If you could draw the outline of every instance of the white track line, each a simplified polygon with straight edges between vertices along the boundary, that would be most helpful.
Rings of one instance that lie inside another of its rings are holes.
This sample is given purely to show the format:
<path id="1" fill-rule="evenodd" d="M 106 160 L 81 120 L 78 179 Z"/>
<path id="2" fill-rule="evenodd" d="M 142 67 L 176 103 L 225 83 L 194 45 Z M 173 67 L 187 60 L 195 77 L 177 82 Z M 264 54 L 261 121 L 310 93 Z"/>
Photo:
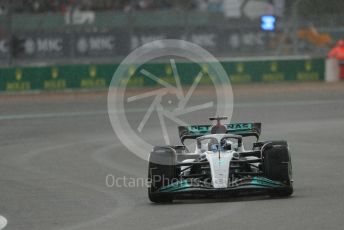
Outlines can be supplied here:
<path id="1" fill-rule="evenodd" d="M 126 112 L 130 113 L 146 112 L 148 108 L 129 108 L 120 112 L 119 110 L 113 111 L 105 111 L 107 110 L 99 111 L 72 112 L 56 113 L 47 113 L 25 114 L 18 114 L 0 115 L 0 121 L 7 120 L 13 120 L 36 119 L 52 118 L 71 117 L 80 117 L 100 115 L 104 115 L 108 113 L 112 114 L 113 113 L 122 113 Z M 246 108 L 267 107 L 275 107 L 298 106 L 312 106 L 316 105 L 339 104 L 343 104 L 344 102 L 343 100 L 312 100 L 308 101 L 291 101 L 269 102 L 247 103 L 242 103 L 234 104 L 234 109 L 239 108 Z"/>
<path id="2" fill-rule="evenodd" d="M 7 219 L 0 215 L 0 230 L 4 229 L 6 227 L 7 223 Z"/>

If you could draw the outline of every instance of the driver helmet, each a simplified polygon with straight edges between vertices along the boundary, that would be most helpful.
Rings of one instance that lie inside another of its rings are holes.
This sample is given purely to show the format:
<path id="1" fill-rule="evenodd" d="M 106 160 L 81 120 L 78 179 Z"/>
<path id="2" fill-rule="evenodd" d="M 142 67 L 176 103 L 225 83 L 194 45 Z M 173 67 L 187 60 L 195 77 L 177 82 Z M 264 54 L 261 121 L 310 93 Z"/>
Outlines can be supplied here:
<path id="1" fill-rule="evenodd" d="M 227 140 L 221 140 L 221 146 L 224 151 L 227 151 L 232 149 L 231 142 Z"/>

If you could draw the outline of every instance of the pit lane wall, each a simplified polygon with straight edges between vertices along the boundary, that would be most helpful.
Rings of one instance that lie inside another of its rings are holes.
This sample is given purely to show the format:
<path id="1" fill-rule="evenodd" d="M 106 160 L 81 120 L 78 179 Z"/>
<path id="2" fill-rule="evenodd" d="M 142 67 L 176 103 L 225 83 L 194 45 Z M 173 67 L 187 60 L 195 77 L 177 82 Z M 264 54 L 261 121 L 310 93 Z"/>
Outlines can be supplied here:
<path id="1" fill-rule="evenodd" d="M 114 74 L 119 64 L 101 64 L 97 65 L 72 65 L 36 67 L 22 67 L 4 68 L 0 69 L 0 92 L 50 91 L 71 90 L 81 90 L 106 89 L 109 85 Z M 325 59 L 319 59 L 297 58 L 299 59 L 273 60 L 248 60 L 222 61 L 222 64 L 233 84 L 256 83 L 289 82 L 324 81 L 325 69 Z M 169 63 L 151 63 L 138 67 L 134 65 L 129 67 L 126 75 L 122 81 L 128 81 L 127 87 L 147 87 L 156 86 L 158 83 L 140 73 L 140 69 L 145 69 L 161 79 L 174 84 L 173 72 Z M 209 65 L 205 63 L 199 65 L 194 63 L 177 63 L 177 66 L 182 85 L 191 85 L 198 74 L 202 71 L 203 75 L 200 84 L 209 84 L 212 82 L 211 77 L 208 73 Z"/>

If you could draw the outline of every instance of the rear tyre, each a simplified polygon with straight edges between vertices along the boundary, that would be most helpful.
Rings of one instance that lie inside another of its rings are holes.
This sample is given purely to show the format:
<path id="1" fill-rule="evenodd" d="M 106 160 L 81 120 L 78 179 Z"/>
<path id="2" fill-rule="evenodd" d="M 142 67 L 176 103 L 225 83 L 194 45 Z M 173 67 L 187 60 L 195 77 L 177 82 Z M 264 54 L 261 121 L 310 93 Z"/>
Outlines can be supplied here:
<path id="1" fill-rule="evenodd" d="M 176 168 L 175 164 L 176 160 L 176 156 L 175 152 L 172 148 L 166 147 L 155 147 L 151 153 L 149 158 L 148 175 L 148 179 L 150 180 L 151 184 L 148 190 L 148 196 L 151 202 L 158 203 L 169 203 L 173 201 L 173 196 L 169 194 L 163 193 L 159 193 L 158 191 L 162 186 L 166 186 L 170 184 L 176 177 Z"/>
<path id="2" fill-rule="evenodd" d="M 263 151 L 264 173 L 267 178 L 273 180 L 281 182 L 287 186 L 287 187 L 271 191 L 270 195 L 273 196 L 286 197 L 292 195 L 293 191 L 292 176 L 292 166 L 291 159 L 288 147 L 287 142 L 283 141 L 279 141 L 275 142 L 271 142 L 264 147 Z"/>

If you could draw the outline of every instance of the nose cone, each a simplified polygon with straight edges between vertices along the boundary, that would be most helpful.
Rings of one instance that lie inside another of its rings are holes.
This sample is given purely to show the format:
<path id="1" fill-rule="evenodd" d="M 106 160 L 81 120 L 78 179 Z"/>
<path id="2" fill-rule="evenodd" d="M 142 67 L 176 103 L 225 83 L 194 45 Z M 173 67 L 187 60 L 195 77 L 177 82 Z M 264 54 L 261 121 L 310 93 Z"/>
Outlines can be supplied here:
<path id="1" fill-rule="evenodd" d="M 221 156 L 220 159 L 218 154 L 207 154 L 207 159 L 210 165 L 212 177 L 212 184 L 214 188 L 227 188 L 229 183 L 229 170 L 230 162 L 233 156 L 233 152 L 221 152 Z"/>

